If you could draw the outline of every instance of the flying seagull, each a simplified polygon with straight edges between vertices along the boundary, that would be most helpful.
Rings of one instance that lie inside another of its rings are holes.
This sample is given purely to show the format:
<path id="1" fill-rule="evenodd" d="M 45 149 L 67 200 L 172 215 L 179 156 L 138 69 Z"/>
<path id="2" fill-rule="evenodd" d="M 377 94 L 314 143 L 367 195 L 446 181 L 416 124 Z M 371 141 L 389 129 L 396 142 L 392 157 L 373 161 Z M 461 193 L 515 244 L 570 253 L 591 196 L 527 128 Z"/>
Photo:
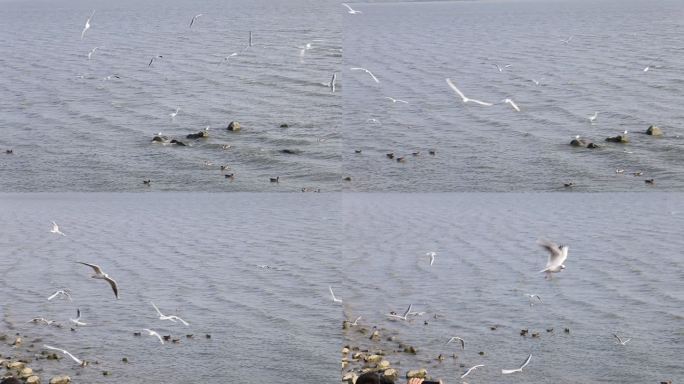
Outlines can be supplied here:
<path id="1" fill-rule="evenodd" d="M 180 109 L 178 106 L 175 111 L 175 112 L 169 114 L 169 115 L 173 120 L 176 117 Z"/>
<path id="2" fill-rule="evenodd" d="M 342 303 L 343 301 L 343 300 L 336 298 L 334 294 L 333 290 L 331 286 L 329 286 L 329 289 L 333 302 L 338 302 Z"/>
<path id="3" fill-rule="evenodd" d="M 158 314 L 160 320 L 169 320 L 175 323 L 177 319 L 178 320 L 186 326 L 190 325 L 189 324 L 178 316 L 172 315 L 168 316 L 161 313 L 157 306 L 152 302 L 151 303 L 153 307 L 154 307 Z"/>
<path id="4" fill-rule="evenodd" d="M 567 259 L 568 253 L 568 246 L 564 245 L 558 245 L 550 241 L 541 239 L 538 242 L 538 244 L 545 248 L 549 253 L 549 257 L 547 263 L 546 268 L 539 272 L 546 272 L 546 278 L 550 278 L 552 273 L 557 273 L 562 271 L 566 266 L 562 263 Z"/>
<path id="5" fill-rule="evenodd" d="M 67 289 L 61 289 L 63 290 L 59 290 L 54 293 L 49 297 L 46 299 L 49 301 L 59 296 L 61 298 L 66 298 L 70 301 L 72 301 L 70 293 L 71 292 Z"/>
<path id="6" fill-rule="evenodd" d="M 436 252 L 427 252 L 426 255 L 430 257 L 430 263 L 431 267 L 433 265 L 435 260 Z"/>
<path id="7" fill-rule="evenodd" d="M 85 323 L 80 321 L 81 315 L 80 309 L 77 309 L 77 315 L 76 319 L 71 319 L 70 317 L 70 321 L 76 325 L 81 326 L 88 325 Z"/>
<path id="8" fill-rule="evenodd" d="M 500 67 L 498 64 L 494 64 L 498 70 L 499 72 L 503 72 L 503 69 L 511 67 L 511 64 L 505 65 L 504 67 Z"/>
<path id="9" fill-rule="evenodd" d="M 532 355 L 530 354 L 525 361 L 519 368 L 515 369 L 508 370 L 502 369 L 502 374 L 509 374 L 517 372 L 522 372 L 522 369 L 527 365 L 528 365 L 531 359 Z"/>
<path id="10" fill-rule="evenodd" d="M 492 106 L 493 104 L 473 99 L 471 99 L 465 96 L 453 83 L 448 77 L 446 81 L 449 86 L 461 97 L 463 102 L 466 103 L 473 101 L 472 102 L 485 106 Z"/>
<path id="11" fill-rule="evenodd" d="M 358 316 L 353 323 L 351 321 L 350 324 L 352 326 L 356 326 L 358 322 L 358 319 L 359 321 L 362 317 L 363 316 Z"/>
<path id="12" fill-rule="evenodd" d="M 44 348 L 52 350 L 58 351 L 68 356 L 80 365 L 85 367 L 86 363 L 85 362 L 77 358 L 69 352 L 65 350 L 47 345 L 43 345 Z"/>
<path id="13" fill-rule="evenodd" d="M 530 306 L 533 306 L 534 304 L 534 300 L 532 299 L 537 298 L 539 302 L 539 303 L 543 304 L 543 302 L 539 295 L 535 294 L 526 294 L 526 295 L 529 299 Z"/>
<path id="14" fill-rule="evenodd" d="M 148 67 L 151 66 L 154 61 L 158 58 L 163 58 L 163 56 L 162 55 L 158 55 L 160 56 L 152 57 L 148 65 Z"/>
<path id="15" fill-rule="evenodd" d="M 94 47 L 88 54 L 88 60 L 90 60 L 92 55 L 99 47 Z"/>
<path id="16" fill-rule="evenodd" d="M 465 378 L 469 373 L 477 368 L 485 366 L 483 365 L 475 365 L 467 370 L 461 377 L 461 378 Z"/>
<path id="17" fill-rule="evenodd" d="M 520 112 L 520 110 L 519 108 L 512 99 L 508 98 L 507 98 L 503 101 L 506 103 L 511 105 L 516 111 Z"/>
<path id="18" fill-rule="evenodd" d="M 51 325 L 56 324 L 56 321 L 52 320 L 49 320 L 42 317 L 37 317 L 39 318 L 34 318 L 28 322 L 37 323 L 42 323 L 47 325 Z"/>
<path id="19" fill-rule="evenodd" d="M 459 340 L 461 344 L 463 351 L 465 347 L 465 343 L 463 339 L 459 337 L 453 337 L 449 339 L 449 341 L 445 344 L 449 344 L 451 342 L 456 342 L 454 341 Z"/>
<path id="20" fill-rule="evenodd" d="M 620 338 L 617 334 L 613 334 L 613 335 L 617 340 L 617 344 L 624 345 L 626 345 L 631 339 L 632 338 L 624 340 Z"/>
<path id="21" fill-rule="evenodd" d="M 361 11 L 357 11 L 351 8 L 348 4 L 344 3 L 341 4 L 347 8 L 348 8 L 348 13 L 351 14 L 358 14 L 362 13 Z"/>
<path id="22" fill-rule="evenodd" d="M 194 16 L 191 21 L 189 25 L 190 29 L 191 28 L 197 18 L 203 15 L 204 14 L 198 14 Z"/>
<path id="23" fill-rule="evenodd" d="M 118 292 L 118 288 L 117 284 L 115 280 L 111 278 L 105 273 L 102 270 L 98 265 L 81 262 L 76 262 L 90 267 L 94 270 L 95 274 L 91 276 L 92 278 L 106 280 L 110 285 L 117 299 L 119 298 Z"/>
<path id="24" fill-rule="evenodd" d="M 369 74 L 377 84 L 380 81 L 374 76 L 372 72 L 367 69 L 359 67 L 351 67 L 353 68 L 349 68 L 353 71 L 363 71 Z"/>
<path id="25" fill-rule="evenodd" d="M 324 85 L 330 88 L 332 94 L 333 93 L 335 92 L 336 82 L 336 73 L 333 73 L 332 77 L 329 83 L 321 83 Z"/>
<path id="26" fill-rule="evenodd" d="M 91 26 L 90 23 L 91 20 L 94 15 L 95 11 L 93 11 L 90 17 L 87 18 L 86 22 L 81 35 L 81 36 L 82 41 L 87 30 L 89 30 Z"/>
<path id="27" fill-rule="evenodd" d="M 396 102 L 408 104 L 408 102 L 403 100 L 397 99 L 392 98 L 392 97 L 387 96 L 384 98 L 390 100 L 394 103 L 398 103 Z"/>
<path id="28" fill-rule="evenodd" d="M 164 344 L 164 342 L 161 336 L 156 332 L 152 330 L 148 329 L 142 329 L 147 332 L 148 332 L 148 335 L 152 336 L 156 336 L 159 340 L 161 344 Z"/>
<path id="29" fill-rule="evenodd" d="M 402 316 L 393 313 L 387 314 L 385 315 L 389 317 L 395 318 L 406 321 L 407 319 L 407 318 L 411 312 L 412 306 L 412 304 L 411 303 Z"/>
<path id="30" fill-rule="evenodd" d="M 565 44 L 567 44 L 572 40 L 573 36 L 571 36 L 566 39 L 561 39 L 561 41 Z"/>
<path id="31" fill-rule="evenodd" d="M 52 222 L 53 225 L 51 231 L 50 229 L 50 233 L 53 233 L 58 234 L 63 236 L 67 236 L 62 232 L 60 231 L 59 226 L 55 223 L 57 222 L 53 221 Z"/>
<path id="32" fill-rule="evenodd" d="M 592 124 L 595 121 L 598 115 L 598 114 L 597 110 L 593 115 L 588 117 L 589 120 Z"/>

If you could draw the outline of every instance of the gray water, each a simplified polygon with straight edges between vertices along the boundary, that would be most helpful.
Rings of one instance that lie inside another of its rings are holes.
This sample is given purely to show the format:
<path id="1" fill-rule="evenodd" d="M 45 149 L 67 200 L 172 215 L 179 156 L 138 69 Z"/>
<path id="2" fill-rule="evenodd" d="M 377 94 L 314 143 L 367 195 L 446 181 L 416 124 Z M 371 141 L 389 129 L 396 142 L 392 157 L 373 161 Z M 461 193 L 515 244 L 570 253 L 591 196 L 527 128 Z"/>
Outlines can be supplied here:
<path id="1" fill-rule="evenodd" d="M 107 194 L 5 194 L 0 196 L 0 219 L 3 229 L 0 239 L 0 293 L 0 334 L 24 333 L 26 346 L 37 337 L 36 347 L 46 344 L 66 349 L 79 358 L 100 364 L 81 368 L 69 359 L 28 364 L 35 369 L 43 367 L 43 380 L 57 374 L 69 374 L 76 382 L 101 383 L 114 381 L 129 383 L 212 383 L 217 382 L 268 383 L 282 382 L 284 377 L 301 377 L 312 383 L 334 382 L 339 366 L 335 358 L 341 339 L 337 325 L 341 314 L 330 310 L 327 286 L 339 282 L 340 198 L 333 194 Z M 90 278 L 91 270 L 75 261 L 99 264 L 120 285 L 120 300 L 116 300 L 107 283 Z M 161 345 L 153 336 L 134 337 L 133 333 L 147 327 L 182 339 L 180 343 Z M 158 320 L 151 300 L 166 314 L 175 314 L 188 321 L 189 327 Z M 45 299 L 55 291 L 65 287 L 72 290 L 73 302 Z M 34 317 L 47 317 L 65 325 L 64 329 L 28 323 Z M 86 325 L 71 333 L 68 319 L 74 317 L 78 307 Z M 7 345 L 11 340 L 0 343 L 0 356 L 24 353 Z M 54 219 L 66 236 L 48 233 Z M 102 377 L 102 370 L 112 371 L 112 377 Z M 193 339 L 186 339 L 185 334 L 194 334 Z M 257 264 L 273 268 L 259 268 Z"/>
<path id="2" fill-rule="evenodd" d="M 681 1 L 661 0 L 543 1 L 539 0 L 491 1 L 402 2 L 358 3 L 353 6 L 364 13 L 344 17 L 344 171 L 354 179 L 346 188 L 355 191 L 562 191 L 564 182 L 574 182 L 576 191 L 632 191 L 653 190 L 642 179 L 654 177 L 658 190 L 681 190 L 684 186 L 682 154 L 684 149 L 683 113 L 684 59 L 684 5 Z M 463 103 L 445 82 L 449 77 L 467 96 L 495 104 L 511 97 L 522 110 L 518 113 L 505 103 L 487 107 Z M 579 149 L 568 146 L 576 134 L 604 146 L 598 150 Z M 603 139 L 630 130 L 630 145 L 605 143 Z M 659 139 L 642 134 L 652 124 L 662 127 L 666 135 Z M 366 73 L 349 71 L 350 67 L 366 67 L 381 81 L 377 85 Z M 384 158 L 388 152 L 408 156 L 404 164 Z M 588 119 L 596 110 L 600 113 L 593 126 Z M 392 104 L 386 96 L 410 102 Z M 494 64 L 512 66 L 499 72 Z M 643 172 L 643 177 L 633 177 L 630 172 Z M 625 169 L 625 175 L 616 175 L 615 169 Z M 427 154 L 429 148 L 437 150 L 434 157 Z M 568 45 L 560 41 L 573 35 Z M 410 154 L 420 150 L 418 158 Z"/>
<path id="3" fill-rule="evenodd" d="M 684 282 L 681 229 L 684 225 L 684 197 L 678 194 L 344 194 L 343 208 L 345 239 L 342 265 L 344 286 L 335 293 L 345 300 L 346 318 L 361 316 L 360 325 L 381 327 L 384 337 L 391 334 L 418 349 L 417 356 L 390 353 L 387 359 L 398 364 L 399 372 L 424 367 L 433 376 L 454 384 L 465 370 L 458 365 L 486 364 L 467 377 L 466 382 L 509 383 L 642 383 L 684 379 L 681 357 L 684 353 Z M 565 270 L 548 280 L 539 272 L 546 264 L 547 253 L 535 242 L 542 237 L 570 246 Z M 390 321 L 383 315 L 392 311 L 402 313 L 410 303 L 415 311 L 427 312 L 410 323 Z M 374 344 L 353 329 L 345 333 L 345 343 L 373 349 Z M 523 372 L 502 377 L 500 369 L 518 368 L 530 352 L 534 356 Z M 465 338 L 465 351 L 455 344 L 444 345 L 452 335 Z M 538 294 L 545 303 L 529 306 L 526 294 Z M 518 334 L 522 328 L 541 333 L 540 338 L 522 337 Z M 624 346 L 614 344 L 613 332 L 632 340 Z M 438 252 L 434 264 L 430 267 L 427 251 Z M 448 357 L 442 364 L 435 360 L 440 353 Z"/>
<path id="4" fill-rule="evenodd" d="M 276 1 L 261 0 L 201 1 L 89 1 L 3 1 L 0 16 L 0 145 L 0 189 L 7 191 L 141 191 L 143 179 L 151 179 L 153 190 L 214 191 L 296 190 L 305 187 L 339 190 L 341 98 L 319 83 L 328 82 L 341 63 L 341 15 L 336 2 L 314 0 Z M 188 142 L 192 147 L 163 146 L 150 144 L 157 132 Z M 187 134 L 199 132 L 209 125 L 210 138 L 196 141 L 184 139 Z M 218 166 L 229 165 L 236 178 L 231 182 L 225 180 Z M 83 40 L 80 35 L 86 20 L 93 10 L 97 11 Z M 234 120 L 241 122 L 241 133 L 227 132 L 227 123 Z M 281 176 L 279 185 L 270 185 L 269 177 Z M 190 29 L 190 19 L 199 12 L 203 14 Z M 298 47 L 312 43 L 302 58 Z M 247 49 L 249 32 L 253 31 L 253 46 Z M 5 156 L 5 149 L 14 148 L 14 156 Z M 174 120 L 169 116 L 178 106 L 180 111 Z M 99 48 L 88 61 L 88 54 L 95 46 Z M 148 66 L 152 56 L 164 56 Z M 283 148 L 299 154 L 284 154 Z M 241 53 L 224 61 L 233 52 Z M 121 78 L 104 79 L 115 74 Z"/>

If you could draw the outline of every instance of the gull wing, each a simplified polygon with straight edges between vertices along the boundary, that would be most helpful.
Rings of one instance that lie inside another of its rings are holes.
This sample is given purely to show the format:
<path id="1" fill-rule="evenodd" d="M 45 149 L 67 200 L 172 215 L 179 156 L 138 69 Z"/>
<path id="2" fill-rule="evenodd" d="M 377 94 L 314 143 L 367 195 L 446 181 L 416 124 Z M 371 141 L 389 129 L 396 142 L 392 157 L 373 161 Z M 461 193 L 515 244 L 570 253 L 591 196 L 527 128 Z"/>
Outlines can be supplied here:
<path id="1" fill-rule="evenodd" d="M 104 279 L 108 282 L 113 290 L 114 293 L 116 298 L 118 299 L 119 297 L 117 284 L 115 280 L 107 276 Z"/>
<path id="2" fill-rule="evenodd" d="M 521 372 L 523 368 L 528 365 L 531 360 L 532 356 L 530 353 L 524 363 L 520 366 L 519 370 L 521 370 Z"/>
<path id="3" fill-rule="evenodd" d="M 455 91 L 463 100 L 465 102 L 467 99 L 464 95 L 453 83 L 448 77 L 446 80 L 447 84 L 451 87 L 451 89 Z"/>
<path id="4" fill-rule="evenodd" d="M 538 244 L 545 248 L 549 253 L 549 258 L 547 264 L 547 268 L 551 267 L 550 266 L 559 264 L 557 261 L 563 259 L 563 253 L 560 248 L 557 244 L 551 241 L 543 239 L 539 239 Z"/>
<path id="5" fill-rule="evenodd" d="M 467 99 L 467 101 L 471 101 L 478 104 L 485 106 L 491 106 L 494 104 L 481 101 L 474 99 Z"/>
<path id="6" fill-rule="evenodd" d="M 90 267 L 95 271 L 96 274 L 103 274 L 102 269 L 98 265 L 86 263 L 84 262 L 76 262 Z"/>
<path id="7" fill-rule="evenodd" d="M 160 317 L 163 317 L 164 316 L 160 311 L 156 305 L 152 302 L 151 301 L 152 306 L 153 306 Z"/>
<path id="8" fill-rule="evenodd" d="M 506 101 L 505 102 L 511 105 L 515 110 L 519 112 L 520 110 L 519 108 L 512 99 L 506 99 Z"/>
<path id="9" fill-rule="evenodd" d="M 46 299 L 49 301 L 55 298 L 60 292 L 61 291 L 58 291 L 56 292 Z"/>
<path id="10" fill-rule="evenodd" d="M 348 4 L 344 3 L 341 4 L 350 10 L 350 11 L 354 11 Z"/>
<path id="11" fill-rule="evenodd" d="M 170 316 L 168 317 L 172 320 L 178 320 L 186 326 L 189 326 L 189 323 L 188 323 L 181 318 L 177 316 L 173 315 L 175 316 Z"/>

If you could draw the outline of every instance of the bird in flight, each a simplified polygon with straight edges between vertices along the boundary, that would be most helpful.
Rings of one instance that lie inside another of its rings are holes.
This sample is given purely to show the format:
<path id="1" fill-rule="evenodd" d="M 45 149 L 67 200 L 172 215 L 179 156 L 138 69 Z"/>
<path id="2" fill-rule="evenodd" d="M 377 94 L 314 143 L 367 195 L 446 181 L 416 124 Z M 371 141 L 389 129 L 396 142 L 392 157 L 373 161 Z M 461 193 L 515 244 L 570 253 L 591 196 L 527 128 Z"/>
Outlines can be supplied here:
<path id="1" fill-rule="evenodd" d="M 508 98 L 507 98 L 503 101 L 506 103 L 511 105 L 516 111 L 520 112 L 520 110 L 519 108 L 512 99 Z"/>
<path id="2" fill-rule="evenodd" d="M 593 124 L 596 119 L 597 119 L 598 114 L 597 110 L 593 115 L 588 117 L 589 121 Z"/>
<path id="3" fill-rule="evenodd" d="M 398 315 L 393 313 L 387 314 L 386 315 L 386 316 L 399 319 L 402 320 L 406 321 L 410 313 L 411 315 L 412 304 L 410 304 L 406 311 L 405 311 L 403 315 Z"/>
<path id="4" fill-rule="evenodd" d="M 77 317 L 74 319 L 70 318 L 70 321 L 76 325 L 81 326 L 88 325 L 85 323 L 80 321 L 81 315 L 80 309 L 77 309 Z"/>
<path id="5" fill-rule="evenodd" d="M 88 54 L 88 60 L 90 60 L 92 55 L 94 54 L 94 52 L 100 47 L 94 47 Z"/>
<path id="6" fill-rule="evenodd" d="M 549 257 L 547 263 L 546 268 L 539 272 L 546 272 L 546 278 L 550 278 L 552 273 L 557 273 L 562 271 L 565 267 L 564 262 L 567 258 L 568 254 L 568 246 L 564 245 L 558 245 L 550 241 L 546 240 L 539 240 L 538 243 L 549 252 Z"/>
<path id="7" fill-rule="evenodd" d="M 72 301 L 70 293 L 71 292 L 67 289 L 63 289 L 57 291 L 47 298 L 48 301 L 50 301 L 58 296 L 62 298 L 66 298 L 70 301 Z"/>
<path id="8" fill-rule="evenodd" d="M 176 117 L 180 109 L 178 106 L 175 111 L 175 112 L 169 114 L 169 115 L 173 120 Z"/>
<path id="9" fill-rule="evenodd" d="M 534 304 L 534 300 L 532 299 L 537 298 L 539 302 L 539 303 L 543 304 L 543 302 L 539 295 L 535 294 L 526 294 L 529 300 L 530 306 L 533 306 Z"/>
<path id="10" fill-rule="evenodd" d="M 192 27 L 194 23 L 197 18 L 203 15 L 204 14 L 198 14 L 194 16 L 191 21 L 189 25 L 189 29 L 190 28 Z"/>
<path id="11" fill-rule="evenodd" d="M 512 66 L 511 64 L 506 65 L 503 67 L 499 66 L 498 64 L 494 64 L 498 70 L 499 72 L 503 72 L 503 69 L 508 68 Z"/>
<path id="12" fill-rule="evenodd" d="M 566 39 L 561 39 L 561 42 L 565 44 L 570 44 L 568 43 L 572 40 L 573 36 L 571 36 Z"/>
<path id="13" fill-rule="evenodd" d="M 329 286 L 329 289 L 333 302 L 338 302 L 342 303 L 343 302 L 342 300 L 335 297 L 333 290 L 331 286 Z"/>
<path id="14" fill-rule="evenodd" d="M 156 336 L 159 340 L 161 344 L 164 344 L 164 342 L 161 336 L 157 332 L 150 329 L 142 329 L 147 332 L 148 332 L 148 335 L 152 336 Z"/>
<path id="15" fill-rule="evenodd" d="M 342 3 L 342 5 L 346 7 L 348 9 L 348 13 L 351 14 L 360 14 L 363 12 L 355 10 L 347 4 L 346 3 Z"/>
<path id="16" fill-rule="evenodd" d="M 475 365 L 467 370 L 461 377 L 462 378 L 464 378 L 472 372 L 470 371 L 472 371 L 480 367 L 482 367 L 485 365 Z"/>
<path id="17" fill-rule="evenodd" d="M 91 26 L 90 22 L 92 18 L 94 15 L 95 11 L 93 11 L 90 17 L 87 18 L 85 25 L 82 31 L 81 37 L 82 41 L 87 30 L 89 30 Z"/>
<path id="18" fill-rule="evenodd" d="M 626 345 L 631 339 L 632 338 L 624 340 L 617 335 L 618 334 L 613 334 L 613 335 L 617 340 L 617 344 L 624 345 Z"/>
<path id="19" fill-rule="evenodd" d="M 186 326 L 190 325 L 185 321 L 179 317 L 174 315 L 165 315 L 161 313 L 157 306 L 153 303 L 151 303 L 157 312 L 160 320 L 167 320 L 171 321 L 175 323 L 177 319 L 178 320 Z"/>
<path id="20" fill-rule="evenodd" d="M 453 83 L 448 77 L 446 81 L 449 86 L 460 96 L 464 104 L 465 103 L 472 102 L 485 106 L 492 106 L 493 104 L 473 99 L 471 99 L 465 96 Z"/>
<path id="21" fill-rule="evenodd" d="M 522 369 L 527 365 L 528 365 L 531 359 L 532 355 L 530 354 L 525 361 L 519 368 L 515 369 L 508 370 L 502 369 L 502 374 L 509 374 L 517 372 L 522 372 Z"/>
<path id="22" fill-rule="evenodd" d="M 57 222 L 52 221 L 53 226 L 51 230 L 50 231 L 51 233 L 60 234 L 58 235 L 66 236 L 64 233 L 60 231 L 59 226 L 55 223 Z"/>
<path id="23" fill-rule="evenodd" d="M 151 66 L 154 61 L 158 58 L 163 58 L 163 56 L 162 55 L 158 55 L 160 56 L 152 57 L 148 65 L 148 67 Z"/>
<path id="24" fill-rule="evenodd" d="M 83 262 L 76 262 L 90 267 L 94 270 L 95 274 L 90 277 L 97 279 L 101 279 L 107 281 L 111 287 L 114 293 L 116 298 L 119 299 L 118 288 L 116 281 L 103 272 L 101 268 L 97 265 Z"/>
<path id="25" fill-rule="evenodd" d="M 463 339 L 459 337 L 453 337 L 449 339 L 449 341 L 445 344 L 449 344 L 451 342 L 456 342 L 454 341 L 459 340 L 462 346 L 463 351 L 465 347 L 465 343 Z"/>
<path id="26" fill-rule="evenodd" d="M 408 104 L 408 102 L 403 100 L 397 99 L 391 98 L 393 97 L 386 96 L 385 99 L 387 99 L 393 102 L 394 103 L 398 103 L 396 102 Z"/>
<path id="27" fill-rule="evenodd" d="M 352 67 L 351 70 L 354 71 L 363 71 L 369 74 L 377 84 L 380 81 L 374 76 L 372 72 L 367 69 L 358 67 Z"/>
<path id="28" fill-rule="evenodd" d="M 77 358 L 69 352 L 63 349 L 58 348 L 47 345 L 43 345 L 44 348 L 58 351 L 68 356 L 80 365 L 83 366 L 87 365 L 87 362 L 81 360 Z"/>
<path id="29" fill-rule="evenodd" d="M 433 265 L 435 260 L 436 252 L 427 252 L 426 255 L 430 257 L 430 263 L 431 267 Z"/>

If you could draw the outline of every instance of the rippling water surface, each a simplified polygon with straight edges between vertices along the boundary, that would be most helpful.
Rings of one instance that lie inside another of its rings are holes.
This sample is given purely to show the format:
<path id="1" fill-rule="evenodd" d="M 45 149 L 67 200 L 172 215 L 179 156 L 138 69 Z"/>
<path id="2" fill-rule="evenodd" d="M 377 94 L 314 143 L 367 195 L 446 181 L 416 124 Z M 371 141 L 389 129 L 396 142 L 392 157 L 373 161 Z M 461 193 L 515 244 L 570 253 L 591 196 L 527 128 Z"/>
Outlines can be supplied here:
<path id="1" fill-rule="evenodd" d="M 319 187 L 325 190 L 338 190 L 340 159 L 338 128 L 341 111 L 341 99 L 320 83 L 328 82 L 341 63 L 341 11 L 335 2 L 314 0 L 276 1 L 262 0 L 154 1 L 68 1 L 3 1 L 0 22 L 0 94 L 0 189 L 7 191 L 131 191 L 143 188 L 142 179 L 152 179 L 154 190 L 215 191 L 295 190 L 304 187 Z M 159 132 L 190 144 L 185 147 L 152 145 L 151 138 Z M 209 139 L 187 140 L 185 136 L 202 130 L 210 125 Z M 231 182 L 224 180 L 219 165 L 229 165 L 236 178 Z M 241 133 L 227 132 L 227 123 L 234 120 L 241 122 Z M 95 14 L 83 40 L 80 35 L 86 19 L 94 9 Z M 279 185 L 270 185 L 268 178 L 281 176 Z M 253 31 L 253 46 L 247 49 L 249 31 Z M 190 19 L 201 12 L 202 16 L 189 28 Z M 3 154 L 9 148 L 15 149 L 13 157 Z M 178 107 L 180 111 L 173 120 L 170 116 Z M 302 57 L 300 49 L 311 44 Z M 162 56 L 148 66 L 151 57 Z M 88 53 L 98 47 L 89 60 Z"/>
<path id="2" fill-rule="evenodd" d="M 684 186 L 684 135 L 683 126 L 684 46 L 681 37 L 684 32 L 684 7 L 681 1 L 613 1 L 492 1 L 390 2 L 353 4 L 362 14 L 344 16 L 344 172 L 354 178 L 347 188 L 357 191 L 545 191 L 562 190 L 564 182 L 574 182 L 576 191 L 628 191 L 649 190 L 642 178 L 655 178 L 658 190 L 681 190 Z M 445 82 L 448 77 L 469 97 L 496 104 L 490 107 L 463 103 Z M 569 143 L 577 134 L 604 146 L 598 150 L 570 148 Z M 629 130 L 632 143 L 625 145 L 604 142 L 605 138 Z M 666 135 L 659 139 L 642 134 L 652 123 L 662 127 Z M 349 71 L 351 67 L 367 67 L 380 81 L 376 83 L 364 72 Z M 388 152 L 407 157 L 405 164 L 384 158 Z M 511 97 L 522 111 L 500 102 Z M 598 110 L 598 117 L 592 126 L 588 118 Z M 409 103 L 391 103 L 387 96 Z M 643 172 L 643 177 L 632 177 L 631 172 Z M 428 156 L 429 149 L 437 150 L 435 156 Z M 625 169 L 625 174 L 616 174 L 615 169 Z M 567 45 L 561 41 L 573 37 Z"/>
<path id="3" fill-rule="evenodd" d="M 454 384 L 466 368 L 478 364 L 486 365 L 465 378 L 469 383 L 642 383 L 684 379 L 680 356 L 684 353 L 684 282 L 681 229 L 684 224 L 684 197 L 680 194 L 646 194 L 457 194 L 373 195 L 353 194 L 343 196 L 345 239 L 342 268 L 344 285 L 336 293 L 344 299 L 346 318 L 363 317 L 359 322 L 363 327 L 379 326 L 384 339 L 389 335 L 418 349 L 417 356 L 389 353 L 387 359 L 404 374 L 407 369 L 427 368 L 431 375 Z M 542 236 L 570 246 L 565 270 L 547 281 L 540 272 L 546 262 L 546 251 L 534 243 Z M 395 343 L 371 342 L 353 328 L 345 333 L 344 343 L 368 348 Z M 383 315 L 392 311 L 401 313 L 412 303 L 414 311 L 427 312 L 411 322 L 390 321 Z M 523 373 L 502 376 L 500 370 L 517 368 L 530 352 L 534 357 Z M 465 338 L 465 351 L 455 344 L 444 345 L 452 335 Z M 544 304 L 528 305 L 527 293 L 540 295 Z M 616 345 L 613 333 L 632 339 L 626 346 Z M 539 338 L 519 336 L 521 328 L 541 333 Z M 438 252 L 434 264 L 430 267 L 427 251 Z M 436 359 L 440 353 L 447 357 L 441 364 Z"/>
<path id="4" fill-rule="evenodd" d="M 103 194 L 6 194 L 0 196 L 0 219 L 3 229 L 0 239 L 0 293 L 0 334 L 25 334 L 25 347 L 37 337 L 36 345 L 48 344 L 67 349 L 76 356 L 100 364 L 81 369 L 69 359 L 28 364 L 35 369 L 43 367 L 42 378 L 66 372 L 78 382 L 173 383 L 206 382 L 277 383 L 288 377 L 307 378 L 303 382 L 333 382 L 339 366 L 334 357 L 339 349 L 339 312 L 331 311 L 327 286 L 339 281 L 340 198 L 332 194 Z M 89 278 L 91 271 L 76 260 L 99 264 L 120 284 L 120 300 L 116 301 L 107 283 Z M 180 343 L 162 345 L 152 336 L 134 337 L 133 333 L 147 327 L 181 339 Z M 166 314 L 176 314 L 189 322 L 189 326 L 157 320 L 152 301 Z M 72 290 L 73 302 L 46 299 L 55 290 L 66 287 Z M 28 323 L 33 317 L 44 317 L 65 324 L 64 329 Z M 71 333 L 68 319 L 75 317 L 76 307 L 82 311 L 82 320 L 88 324 Z M 26 352 L 10 348 L 7 342 L 0 343 L 0 354 L 4 357 Z M 66 237 L 49 233 L 52 220 L 57 221 Z M 102 377 L 102 370 L 112 371 L 112 377 Z M 185 334 L 194 334 L 193 339 L 186 339 Z"/>

